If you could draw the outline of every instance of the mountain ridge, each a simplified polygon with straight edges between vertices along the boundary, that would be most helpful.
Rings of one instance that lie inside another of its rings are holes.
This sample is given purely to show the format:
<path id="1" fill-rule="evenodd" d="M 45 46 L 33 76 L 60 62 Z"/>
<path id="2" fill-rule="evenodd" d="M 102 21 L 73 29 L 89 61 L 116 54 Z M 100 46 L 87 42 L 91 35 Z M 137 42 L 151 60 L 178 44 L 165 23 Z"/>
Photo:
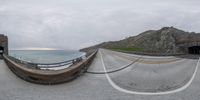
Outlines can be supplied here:
<path id="1" fill-rule="evenodd" d="M 158 30 L 151 30 L 145 31 L 135 36 L 131 36 L 127 38 L 117 41 L 111 41 L 105 42 L 89 47 L 81 49 L 81 51 L 85 51 L 87 52 L 92 50 L 93 49 L 103 48 L 108 49 L 123 50 L 139 52 L 154 53 L 184 53 L 188 50 L 180 50 L 180 48 L 176 46 L 181 43 L 188 42 L 196 40 L 196 41 L 200 40 L 200 35 L 199 33 L 191 32 L 187 32 L 177 28 L 171 27 L 164 27 Z"/>

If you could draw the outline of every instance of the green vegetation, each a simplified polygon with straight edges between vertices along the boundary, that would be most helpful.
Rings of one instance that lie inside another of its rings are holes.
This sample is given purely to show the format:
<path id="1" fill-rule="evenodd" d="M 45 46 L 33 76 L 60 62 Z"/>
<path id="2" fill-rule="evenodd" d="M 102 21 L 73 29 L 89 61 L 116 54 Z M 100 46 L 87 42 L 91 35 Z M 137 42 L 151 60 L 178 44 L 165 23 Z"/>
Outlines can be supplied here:
<path id="1" fill-rule="evenodd" d="M 132 51 L 136 52 L 142 52 L 144 50 L 142 48 L 130 47 L 131 48 L 127 47 L 120 47 L 116 48 L 111 48 L 111 50 L 120 51 L 134 52 Z"/>

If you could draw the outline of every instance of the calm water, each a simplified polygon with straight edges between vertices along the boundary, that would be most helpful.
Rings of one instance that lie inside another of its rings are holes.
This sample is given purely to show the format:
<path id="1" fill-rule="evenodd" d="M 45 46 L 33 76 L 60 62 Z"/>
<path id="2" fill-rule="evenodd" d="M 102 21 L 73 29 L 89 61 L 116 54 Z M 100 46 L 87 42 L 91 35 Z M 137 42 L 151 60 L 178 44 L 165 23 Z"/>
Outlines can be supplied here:
<path id="1" fill-rule="evenodd" d="M 77 51 L 63 50 L 10 50 L 9 53 L 9 55 L 21 60 L 26 61 L 32 62 L 35 63 L 53 63 L 65 61 L 73 59 L 85 55 L 85 53 Z"/>

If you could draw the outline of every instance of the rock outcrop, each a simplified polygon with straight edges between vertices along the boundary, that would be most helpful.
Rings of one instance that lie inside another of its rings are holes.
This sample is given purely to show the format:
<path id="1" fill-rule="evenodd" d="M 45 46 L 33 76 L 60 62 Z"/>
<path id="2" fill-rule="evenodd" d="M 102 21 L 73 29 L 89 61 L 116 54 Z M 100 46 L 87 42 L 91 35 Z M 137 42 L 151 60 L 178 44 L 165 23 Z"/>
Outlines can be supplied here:
<path id="1" fill-rule="evenodd" d="M 129 37 L 125 39 L 117 41 L 114 41 L 106 42 L 93 46 L 86 48 L 80 50 L 82 51 L 86 51 L 95 49 L 100 48 L 115 49 L 119 49 L 123 50 L 124 49 L 137 52 L 154 53 L 166 53 L 170 54 L 183 53 L 187 53 L 188 45 L 189 47 L 188 43 L 200 42 L 200 34 L 192 32 L 186 32 L 176 28 L 172 27 L 165 27 L 159 30 L 152 30 L 146 31 L 136 36 Z M 199 45 L 197 44 L 199 43 L 195 44 L 193 45 Z"/>

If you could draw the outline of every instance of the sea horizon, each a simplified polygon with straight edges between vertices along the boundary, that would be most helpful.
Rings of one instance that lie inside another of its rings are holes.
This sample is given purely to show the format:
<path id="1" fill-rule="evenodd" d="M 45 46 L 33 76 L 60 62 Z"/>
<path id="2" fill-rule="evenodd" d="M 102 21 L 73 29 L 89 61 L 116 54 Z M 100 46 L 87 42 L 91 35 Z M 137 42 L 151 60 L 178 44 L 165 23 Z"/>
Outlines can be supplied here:
<path id="1" fill-rule="evenodd" d="M 29 62 L 34 63 L 54 63 L 66 61 L 81 57 L 85 56 L 85 52 L 81 52 L 78 50 L 9 50 L 9 55 L 20 60 Z"/>

